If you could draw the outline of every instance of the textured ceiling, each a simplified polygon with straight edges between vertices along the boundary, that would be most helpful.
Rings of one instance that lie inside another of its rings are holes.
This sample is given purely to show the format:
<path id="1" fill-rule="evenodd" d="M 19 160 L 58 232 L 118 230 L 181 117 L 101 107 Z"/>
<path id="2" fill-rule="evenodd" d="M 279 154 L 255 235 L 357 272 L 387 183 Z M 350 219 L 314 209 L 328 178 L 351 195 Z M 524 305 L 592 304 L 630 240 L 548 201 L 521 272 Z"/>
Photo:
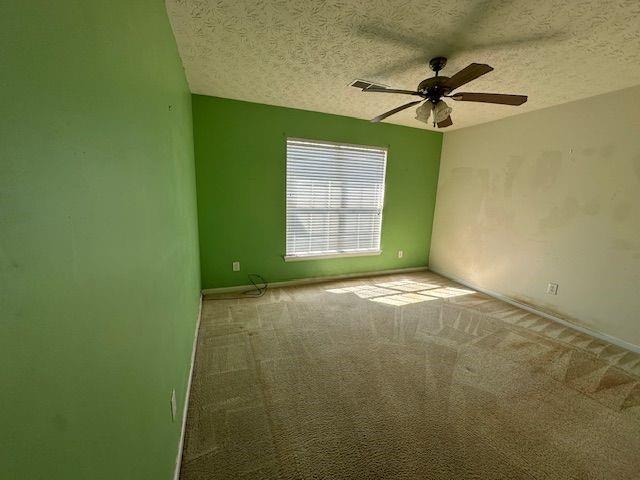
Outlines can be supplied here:
<path id="1" fill-rule="evenodd" d="M 365 93 L 347 85 L 356 78 L 371 80 L 396 88 L 415 89 L 420 80 L 433 75 L 425 64 L 430 57 L 445 55 L 450 60 L 442 74 L 449 76 L 472 62 L 487 63 L 496 70 L 463 87 L 459 91 L 528 94 L 530 100 L 521 107 L 514 107 L 451 101 L 454 125 L 451 130 L 640 84 L 640 0 L 567 0 L 563 1 L 513 0 L 403 0 L 167 0 L 167 7 L 192 93 L 210 95 L 369 119 L 415 98 L 406 95 Z M 387 122 L 423 128 L 412 108 L 388 118 Z"/>

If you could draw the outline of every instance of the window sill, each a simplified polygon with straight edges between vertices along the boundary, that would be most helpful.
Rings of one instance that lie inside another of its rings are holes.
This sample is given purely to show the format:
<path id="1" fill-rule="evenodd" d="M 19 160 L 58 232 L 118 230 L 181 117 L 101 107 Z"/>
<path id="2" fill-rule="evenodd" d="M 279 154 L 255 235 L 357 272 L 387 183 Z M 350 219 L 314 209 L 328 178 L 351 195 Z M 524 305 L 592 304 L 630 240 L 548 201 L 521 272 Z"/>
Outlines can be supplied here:
<path id="1" fill-rule="evenodd" d="M 348 257 L 373 256 L 377 256 L 382 253 L 381 249 L 376 251 L 355 252 L 333 253 L 327 254 L 305 255 L 284 255 L 283 258 L 285 262 L 292 262 L 308 260 L 325 259 Z"/>

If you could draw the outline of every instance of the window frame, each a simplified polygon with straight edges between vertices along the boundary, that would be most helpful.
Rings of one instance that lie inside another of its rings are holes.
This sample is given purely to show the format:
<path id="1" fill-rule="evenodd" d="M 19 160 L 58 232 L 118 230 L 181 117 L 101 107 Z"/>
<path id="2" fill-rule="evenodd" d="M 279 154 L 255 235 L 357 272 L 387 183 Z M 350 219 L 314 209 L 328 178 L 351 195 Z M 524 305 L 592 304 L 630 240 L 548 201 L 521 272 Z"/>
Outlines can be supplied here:
<path id="1" fill-rule="evenodd" d="M 285 136 L 285 209 L 284 213 L 285 219 L 285 252 L 287 251 L 287 233 L 288 225 L 287 221 L 288 203 L 288 198 L 287 194 L 288 186 L 287 178 L 288 168 L 288 141 L 295 141 L 323 145 L 332 145 L 344 147 L 349 147 L 379 151 L 384 152 L 383 183 L 380 213 L 380 224 L 379 245 L 377 250 L 363 251 L 335 252 L 304 255 L 296 254 L 292 255 L 286 253 L 282 257 L 285 262 L 294 262 L 310 260 L 353 257 L 378 256 L 382 254 L 382 242 L 383 224 L 386 195 L 386 185 L 389 149 L 388 146 L 366 145 L 305 138 Z"/>

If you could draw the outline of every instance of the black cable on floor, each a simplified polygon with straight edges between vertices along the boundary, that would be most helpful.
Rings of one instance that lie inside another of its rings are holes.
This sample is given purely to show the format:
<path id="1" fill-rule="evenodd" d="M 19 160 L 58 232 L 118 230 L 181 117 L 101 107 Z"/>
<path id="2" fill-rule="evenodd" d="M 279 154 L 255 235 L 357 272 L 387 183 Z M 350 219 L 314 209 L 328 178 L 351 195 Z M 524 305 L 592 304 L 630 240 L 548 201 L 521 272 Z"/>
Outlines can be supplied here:
<path id="1" fill-rule="evenodd" d="M 243 296 L 225 297 L 207 298 L 207 300 L 225 300 L 236 299 L 257 298 L 263 296 L 267 290 L 268 284 L 264 278 L 258 274 L 249 273 L 248 277 L 254 288 L 240 293 Z M 261 281 L 258 282 L 263 285 L 259 287 L 255 280 L 253 279 L 257 278 Z"/>

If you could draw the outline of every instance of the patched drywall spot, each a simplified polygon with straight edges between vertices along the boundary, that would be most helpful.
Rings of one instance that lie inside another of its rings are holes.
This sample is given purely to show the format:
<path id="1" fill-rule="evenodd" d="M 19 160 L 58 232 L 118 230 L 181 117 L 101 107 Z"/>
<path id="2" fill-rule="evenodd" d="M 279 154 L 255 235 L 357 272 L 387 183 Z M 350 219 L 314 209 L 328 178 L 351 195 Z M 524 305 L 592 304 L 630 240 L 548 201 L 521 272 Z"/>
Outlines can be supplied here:
<path id="1" fill-rule="evenodd" d="M 512 197 L 514 181 L 524 162 L 525 158 L 519 155 L 511 155 L 508 161 L 505 169 L 504 188 L 504 195 L 507 199 Z"/>
<path id="2" fill-rule="evenodd" d="M 584 214 L 592 216 L 597 214 L 600 212 L 601 206 L 597 197 L 593 197 L 582 205 L 581 209 Z"/>
<path id="3" fill-rule="evenodd" d="M 562 163 L 562 153 L 558 151 L 543 151 L 533 166 L 532 174 L 530 178 L 531 186 L 534 190 L 541 189 L 548 189 L 554 184 L 558 176 L 558 172 Z"/>
<path id="4" fill-rule="evenodd" d="M 633 210 L 633 206 L 627 202 L 620 202 L 613 206 L 613 211 L 612 218 L 617 222 L 621 223 L 626 221 L 631 215 Z"/>
<path id="5" fill-rule="evenodd" d="M 539 222 L 540 231 L 546 232 L 551 229 L 558 228 L 572 221 L 577 215 L 582 214 L 592 216 L 597 215 L 601 209 L 601 205 L 597 197 L 592 197 L 584 203 L 580 203 L 575 197 L 567 197 L 562 204 L 554 206 L 548 215 L 542 218 Z"/>
<path id="6" fill-rule="evenodd" d="M 479 223 L 485 209 L 489 192 L 490 174 L 487 169 L 466 168 L 454 173 L 456 177 L 468 194 L 467 199 L 469 201 L 466 207 L 467 213 L 474 222 Z"/>
<path id="7" fill-rule="evenodd" d="M 501 176 L 499 175 L 491 175 L 490 178 L 490 192 L 491 196 L 495 198 L 500 196 Z"/>
<path id="8" fill-rule="evenodd" d="M 456 214 L 447 218 L 450 226 L 457 225 L 459 234 L 449 240 L 449 248 L 456 249 L 458 244 L 467 245 L 471 242 L 478 246 L 483 244 L 483 236 L 486 232 L 482 231 L 479 227 L 486 217 L 485 213 L 489 184 L 489 170 L 470 167 L 458 167 L 453 169 L 445 182 L 445 188 L 447 192 L 448 206 L 447 210 Z M 462 260 L 465 250 L 461 248 L 458 260 Z M 474 259 L 465 257 L 464 261 L 470 261 Z M 464 196 L 458 193 L 464 191 Z"/>
<path id="9" fill-rule="evenodd" d="M 542 218 L 539 222 L 539 226 L 540 230 L 545 231 L 561 227 L 572 221 L 580 212 L 580 206 L 577 200 L 573 197 L 567 197 L 562 204 L 554 206 L 546 217 Z"/>
<path id="10" fill-rule="evenodd" d="M 513 212 L 505 210 L 503 202 L 498 202 L 492 201 L 485 204 L 484 212 L 485 216 L 483 220 L 482 228 L 489 229 L 499 227 L 504 227 L 509 228 L 514 223 L 515 217 Z"/>

